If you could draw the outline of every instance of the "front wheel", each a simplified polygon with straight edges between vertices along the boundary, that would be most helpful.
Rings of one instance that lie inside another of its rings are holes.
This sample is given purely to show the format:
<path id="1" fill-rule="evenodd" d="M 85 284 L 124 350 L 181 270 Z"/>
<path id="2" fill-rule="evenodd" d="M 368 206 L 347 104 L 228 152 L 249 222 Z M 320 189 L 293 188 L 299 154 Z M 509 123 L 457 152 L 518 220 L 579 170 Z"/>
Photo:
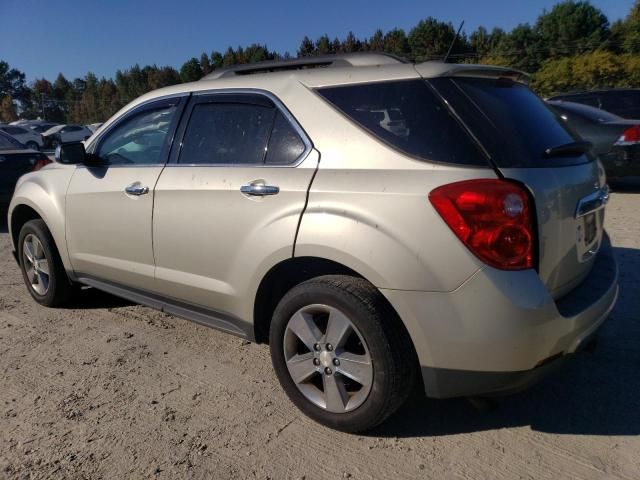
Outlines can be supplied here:
<path id="1" fill-rule="evenodd" d="M 26 147 L 32 150 L 39 151 L 39 145 L 34 141 L 30 141 L 26 143 Z"/>
<path id="2" fill-rule="evenodd" d="M 355 432 L 371 429 L 382 422 L 406 400 L 415 379 L 415 355 L 409 338 L 403 326 L 377 289 L 365 280 L 356 277 L 332 275 L 319 277 L 300 284 L 286 294 L 275 309 L 270 332 L 270 341 L 272 361 L 281 385 L 294 404 L 307 415 L 322 424 L 342 431 Z"/>
<path id="3" fill-rule="evenodd" d="M 18 247 L 19 260 L 23 278 L 30 294 L 39 304 L 52 307 L 64 305 L 71 297 L 74 290 L 69 280 L 56 248 L 53 238 L 44 221 L 39 219 L 27 221 L 20 231 Z"/>

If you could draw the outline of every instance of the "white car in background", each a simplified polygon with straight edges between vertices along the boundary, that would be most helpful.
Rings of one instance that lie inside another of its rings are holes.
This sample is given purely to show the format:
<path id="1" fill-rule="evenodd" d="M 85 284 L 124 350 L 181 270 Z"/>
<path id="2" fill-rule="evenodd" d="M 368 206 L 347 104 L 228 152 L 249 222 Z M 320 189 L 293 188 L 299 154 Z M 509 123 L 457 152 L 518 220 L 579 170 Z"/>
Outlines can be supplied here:
<path id="1" fill-rule="evenodd" d="M 94 123 L 86 125 L 86 127 L 90 130 L 95 133 L 95 131 L 103 125 L 102 121 L 98 123 Z"/>
<path id="2" fill-rule="evenodd" d="M 54 148 L 63 143 L 80 142 L 90 137 L 93 133 L 90 129 L 85 126 L 81 125 L 65 124 L 67 125 L 58 125 L 51 128 L 42 134 L 46 146 Z"/>
<path id="3" fill-rule="evenodd" d="M 0 125 L 0 130 L 10 135 L 28 148 L 37 151 L 43 147 L 44 141 L 40 134 L 27 127 L 15 125 Z"/>

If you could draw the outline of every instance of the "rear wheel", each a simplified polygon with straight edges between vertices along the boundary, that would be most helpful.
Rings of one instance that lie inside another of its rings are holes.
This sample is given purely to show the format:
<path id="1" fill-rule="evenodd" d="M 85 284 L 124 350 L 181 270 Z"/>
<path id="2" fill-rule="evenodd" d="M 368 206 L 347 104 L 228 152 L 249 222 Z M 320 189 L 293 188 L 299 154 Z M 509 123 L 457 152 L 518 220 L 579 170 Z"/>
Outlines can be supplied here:
<path id="1" fill-rule="evenodd" d="M 25 223 L 20 232 L 18 250 L 20 265 L 25 283 L 32 297 L 40 304 L 52 307 L 64 305 L 71 297 L 74 289 L 68 278 L 52 237 L 44 221 L 40 219 L 34 219 Z"/>
<path id="2" fill-rule="evenodd" d="M 34 141 L 30 141 L 26 143 L 27 148 L 34 150 L 39 151 L 39 145 Z"/>
<path id="3" fill-rule="evenodd" d="M 363 279 L 346 276 L 322 276 L 300 284 L 287 293 L 277 306 L 271 326 L 270 339 L 272 360 L 279 380 L 288 396 L 299 409 L 318 422 L 339 430 L 353 432 L 367 430 L 381 423 L 403 403 L 409 394 L 415 378 L 415 360 L 409 338 L 399 320 L 376 288 Z"/>

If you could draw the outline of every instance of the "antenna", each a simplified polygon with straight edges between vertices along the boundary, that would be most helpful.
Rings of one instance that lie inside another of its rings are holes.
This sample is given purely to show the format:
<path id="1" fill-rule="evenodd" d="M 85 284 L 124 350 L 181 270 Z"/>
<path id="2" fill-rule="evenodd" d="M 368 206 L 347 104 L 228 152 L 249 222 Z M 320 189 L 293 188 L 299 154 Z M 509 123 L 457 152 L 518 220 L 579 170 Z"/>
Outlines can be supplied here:
<path id="1" fill-rule="evenodd" d="M 459 37 L 461 31 L 464 25 L 464 20 L 463 20 L 460 25 L 455 36 L 454 37 L 446 55 L 445 56 L 443 62 L 446 63 L 452 51 L 455 44 Z"/>

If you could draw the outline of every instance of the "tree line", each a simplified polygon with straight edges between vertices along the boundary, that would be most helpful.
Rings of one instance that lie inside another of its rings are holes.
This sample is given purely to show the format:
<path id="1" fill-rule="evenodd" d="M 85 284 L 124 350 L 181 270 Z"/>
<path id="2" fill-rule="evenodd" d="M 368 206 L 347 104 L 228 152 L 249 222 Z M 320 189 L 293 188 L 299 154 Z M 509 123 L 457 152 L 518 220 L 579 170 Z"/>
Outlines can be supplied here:
<path id="1" fill-rule="evenodd" d="M 303 37 L 296 55 L 300 57 L 353 52 L 386 52 L 417 62 L 442 59 L 453 44 L 449 61 L 510 66 L 532 74 L 532 88 L 543 96 L 556 92 L 606 87 L 640 87 L 640 0 L 636 0 L 627 17 L 611 24 L 605 14 L 587 1 L 567 0 L 542 13 L 533 24 L 520 24 L 508 32 L 500 28 L 487 29 L 481 26 L 469 35 L 463 32 L 457 38 L 455 25 L 429 17 L 419 21 L 408 33 L 398 27 L 385 32 L 379 29 L 367 38 L 359 38 L 351 32 L 343 39 L 322 36 L 314 40 L 308 37 Z M 184 82 L 196 81 L 211 72 L 234 65 L 289 58 L 290 54 L 269 50 L 266 45 L 253 44 L 247 47 L 229 48 L 225 51 L 205 52 L 186 61 L 179 70 L 169 66 L 136 65 L 125 71 L 118 70 L 113 78 L 98 78 L 93 72 L 69 81 L 61 72 L 55 80 L 37 79 L 28 85 L 24 73 L 0 60 L 0 121 L 10 121 L 18 118 L 39 118 L 64 123 L 91 123 L 105 120 L 130 101 L 151 90 Z"/>

